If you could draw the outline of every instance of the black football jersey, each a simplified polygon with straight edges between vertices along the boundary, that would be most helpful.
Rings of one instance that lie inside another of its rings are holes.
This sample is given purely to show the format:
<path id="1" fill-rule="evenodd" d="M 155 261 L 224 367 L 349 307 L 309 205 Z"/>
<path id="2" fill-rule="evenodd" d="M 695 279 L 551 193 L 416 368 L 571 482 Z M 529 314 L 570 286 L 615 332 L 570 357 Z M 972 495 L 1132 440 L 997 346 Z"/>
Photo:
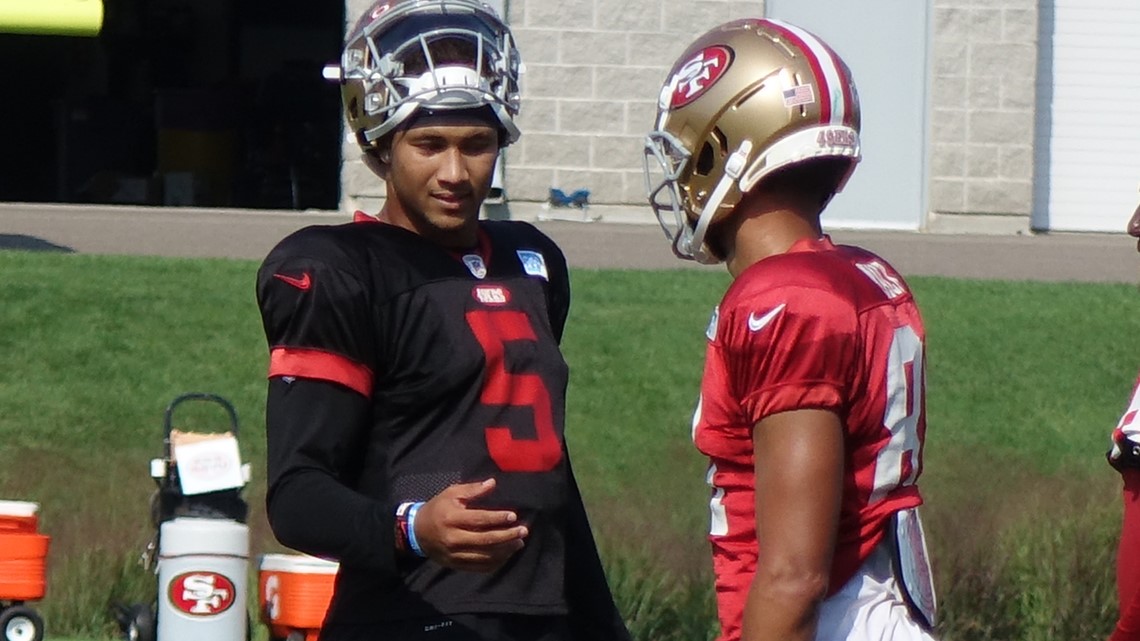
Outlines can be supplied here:
<path id="1" fill-rule="evenodd" d="M 378 222 L 307 228 L 287 237 L 269 254 L 258 273 L 257 293 L 270 350 L 270 385 L 288 386 L 294 380 L 333 383 L 341 394 L 316 397 L 317 404 L 366 401 L 366 420 L 349 427 L 291 427 L 272 406 L 267 409 L 271 498 L 291 477 L 318 469 L 355 494 L 343 505 L 367 506 L 376 525 L 364 525 L 360 507 L 328 512 L 340 499 L 331 488 L 326 498 L 310 488 L 307 500 L 328 509 L 314 536 L 328 541 L 302 551 L 339 558 L 341 569 L 327 626 L 438 615 L 487 612 L 566 616 L 567 531 L 589 536 L 588 525 L 568 526 L 568 520 L 585 520 L 564 447 L 564 403 L 568 371 L 558 346 L 569 308 L 569 283 L 565 259 L 556 245 L 534 227 L 522 222 L 482 221 L 479 250 L 454 253 L 406 230 Z M 391 515 L 399 502 L 427 500 L 454 483 L 479 481 L 493 476 L 498 485 L 482 506 L 515 510 L 530 530 L 525 547 L 496 573 L 453 572 L 424 559 L 400 559 L 394 572 L 375 559 L 390 554 Z"/>

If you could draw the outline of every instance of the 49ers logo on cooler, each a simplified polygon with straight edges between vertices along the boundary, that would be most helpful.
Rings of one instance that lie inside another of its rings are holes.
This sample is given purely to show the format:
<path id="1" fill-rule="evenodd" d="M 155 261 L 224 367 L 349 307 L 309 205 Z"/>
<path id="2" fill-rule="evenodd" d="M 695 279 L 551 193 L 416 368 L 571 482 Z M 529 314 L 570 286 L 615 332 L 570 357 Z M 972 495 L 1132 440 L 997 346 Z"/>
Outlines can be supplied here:
<path id="1" fill-rule="evenodd" d="M 701 96 L 719 80 L 731 65 L 733 58 L 733 51 L 725 45 L 715 45 L 702 50 L 685 63 L 674 73 L 667 86 L 671 91 L 668 104 L 669 109 L 681 108 L 691 103 Z"/>
<path id="2" fill-rule="evenodd" d="M 182 573 L 173 578 L 168 589 L 168 597 L 171 604 L 181 612 L 194 616 L 210 616 L 219 614 L 230 608 L 235 600 L 235 588 L 233 582 L 224 575 L 208 571 Z"/>

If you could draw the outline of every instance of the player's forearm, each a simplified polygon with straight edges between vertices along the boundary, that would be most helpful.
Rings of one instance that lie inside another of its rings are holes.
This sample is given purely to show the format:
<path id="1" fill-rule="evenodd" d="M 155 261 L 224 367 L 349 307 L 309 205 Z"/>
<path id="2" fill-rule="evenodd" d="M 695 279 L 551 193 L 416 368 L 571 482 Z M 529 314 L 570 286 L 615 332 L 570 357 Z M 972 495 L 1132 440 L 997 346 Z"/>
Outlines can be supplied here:
<path id="1" fill-rule="evenodd" d="M 372 568 L 382 572 L 395 572 L 396 544 L 394 533 L 395 519 L 386 506 L 375 500 L 359 495 L 323 473 L 315 471 L 299 471 L 285 477 L 276 485 L 267 502 L 267 516 L 275 536 L 283 545 L 315 556 L 330 557 L 347 564 Z"/>
<path id="2" fill-rule="evenodd" d="M 360 433 L 368 424 L 369 402 L 357 393 L 332 383 L 299 379 L 289 382 L 271 378 L 267 400 L 267 473 L 268 477 L 267 514 L 274 533 L 284 545 L 318 556 L 332 556 L 343 563 L 382 569 L 394 569 L 396 552 L 394 507 L 386 505 L 387 487 L 371 485 L 366 493 L 345 484 L 342 478 L 358 465 L 353 458 L 359 456 Z"/>
<path id="3" fill-rule="evenodd" d="M 742 641 L 813 641 L 816 633 L 820 606 L 826 594 L 826 579 L 805 577 L 781 581 L 767 581 L 758 579 L 753 582 L 745 609 L 742 634 Z"/>

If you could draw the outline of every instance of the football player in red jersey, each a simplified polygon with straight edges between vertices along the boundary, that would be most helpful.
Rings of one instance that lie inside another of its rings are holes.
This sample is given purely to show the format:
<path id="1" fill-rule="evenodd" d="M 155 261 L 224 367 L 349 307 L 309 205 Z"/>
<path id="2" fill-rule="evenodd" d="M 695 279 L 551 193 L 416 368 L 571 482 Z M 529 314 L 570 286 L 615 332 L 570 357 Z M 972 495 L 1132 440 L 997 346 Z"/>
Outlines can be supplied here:
<path id="1" fill-rule="evenodd" d="M 376 217 L 359 213 L 352 224 L 309 227 L 289 236 L 272 250 L 259 270 L 257 293 L 270 352 L 267 410 L 268 472 L 267 513 L 277 539 L 291 548 L 340 561 L 335 590 L 321 634 L 322 641 L 621 641 L 629 638 L 608 587 L 569 461 L 563 430 L 568 370 L 559 348 L 571 296 L 565 258 L 552 241 L 526 222 L 478 220 L 499 150 L 517 138 L 519 56 L 507 25 L 479 0 L 383 0 L 369 8 L 348 39 L 340 71 L 347 119 L 370 167 L 387 182 L 386 202 Z"/>
<path id="2" fill-rule="evenodd" d="M 676 61 L 660 93 L 655 127 L 646 138 L 646 179 L 650 201 L 678 257 L 706 263 L 724 262 L 734 279 L 708 325 L 706 362 L 692 431 L 696 447 L 709 458 L 711 540 L 722 641 L 929 640 L 935 617 L 935 599 L 918 508 L 924 434 L 925 331 L 916 303 L 904 279 L 885 260 L 860 248 L 834 244 L 821 230 L 820 213 L 849 177 L 860 157 L 860 110 L 850 70 L 827 44 L 801 28 L 777 20 L 747 19 L 726 23 L 697 38 Z"/>
<path id="3" fill-rule="evenodd" d="M 1124 514 L 1118 550 L 1116 574 L 1119 606 L 1119 618 L 1109 641 L 1140 641 L 1140 376 L 1138 378 L 1130 404 L 1112 434 L 1112 446 L 1108 453 L 1108 462 L 1122 474 Z M 1140 205 L 1138 205 L 1128 224 L 1127 231 L 1131 236 L 1140 239 Z"/>

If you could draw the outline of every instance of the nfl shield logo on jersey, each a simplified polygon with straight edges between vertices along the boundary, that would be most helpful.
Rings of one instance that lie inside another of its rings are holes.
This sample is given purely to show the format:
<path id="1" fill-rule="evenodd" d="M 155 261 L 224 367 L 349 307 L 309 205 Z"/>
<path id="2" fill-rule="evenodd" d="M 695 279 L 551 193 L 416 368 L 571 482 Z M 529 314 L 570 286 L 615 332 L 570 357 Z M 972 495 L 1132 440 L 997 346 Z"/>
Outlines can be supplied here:
<path id="1" fill-rule="evenodd" d="M 467 254 L 462 257 L 462 260 L 469 270 L 477 279 L 481 279 L 485 278 L 487 271 L 486 266 L 481 256 L 474 254 Z"/>
<path id="2" fill-rule="evenodd" d="M 547 269 L 543 255 L 539 252 L 526 250 L 518 250 L 517 254 L 523 267 L 525 273 L 529 275 L 542 277 L 544 279 L 549 280 Z"/>

